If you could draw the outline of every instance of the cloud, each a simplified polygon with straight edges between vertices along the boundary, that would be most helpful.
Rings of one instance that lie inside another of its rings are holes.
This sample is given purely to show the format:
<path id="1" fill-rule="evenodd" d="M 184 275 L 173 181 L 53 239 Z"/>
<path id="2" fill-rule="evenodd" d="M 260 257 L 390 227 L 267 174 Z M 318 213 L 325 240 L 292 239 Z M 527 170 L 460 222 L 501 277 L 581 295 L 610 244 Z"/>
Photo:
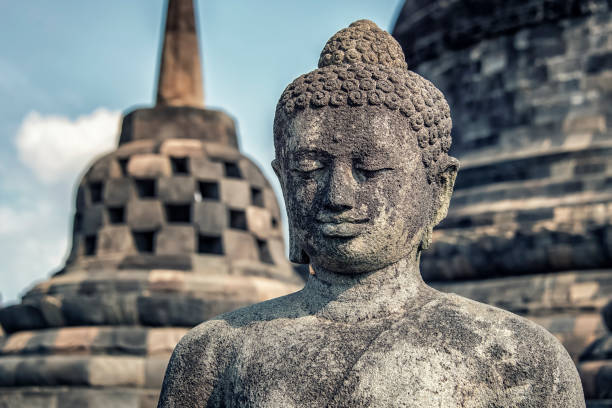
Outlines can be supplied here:
<path id="1" fill-rule="evenodd" d="M 19 296 L 31 287 L 33 282 L 48 279 L 49 275 L 61 267 L 66 256 L 70 245 L 75 182 L 95 156 L 115 148 L 120 114 L 102 108 L 73 120 L 63 116 L 48 116 L 33 112 L 25 117 L 14 135 L 14 148 L 0 155 L 0 174 L 8 176 L 0 178 L 0 304 L 17 302 Z"/>
<path id="2" fill-rule="evenodd" d="M 67 178 L 73 179 L 74 175 L 80 173 L 84 168 L 96 155 L 114 148 L 119 128 L 120 113 L 110 111 L 104 108 L 99 108 L 90 114 L 78 117 L 75 121 L 63 116 L 43 116 L 37 112 L 33 112 L 27 115 L 19 128 L 15 142 L 19 158 L 23 164 L 32 170 L 39 180 L 46 184 L 52 184 Z"/>
<path id="3" fill-rule="evenodd" d="M 27 206 L 14 206 L 9 203 L 0 206 L 0 259 L 2 259 L 2 273 L 0 277 L 0 303 L 13 303 L 17 301 L 18 295 L 23 293 L 32 286 L 33 282 L 46 279 L 50 273 L 59 269 L 66 255 L 70 238 L 68 234 L 70 207 L 64 203 L 56 203 L 46 195 L 42 195 L 43 200 L 37 200 L 37 196 L 29 196 L 31 203 Z"/>

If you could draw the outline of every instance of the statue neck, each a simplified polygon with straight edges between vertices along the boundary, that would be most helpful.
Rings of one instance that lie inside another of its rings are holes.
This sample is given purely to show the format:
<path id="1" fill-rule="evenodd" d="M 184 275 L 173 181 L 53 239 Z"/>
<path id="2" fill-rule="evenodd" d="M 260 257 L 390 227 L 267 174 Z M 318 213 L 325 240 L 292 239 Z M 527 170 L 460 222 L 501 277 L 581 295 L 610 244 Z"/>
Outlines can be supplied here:
<path id="1" fill-rule="evenodd" d="M 310 276 L 308 281 L 302 292 L 305 305 L 309 311 L 318 316 L 333 320 L 353 322 L 371 319 L 377 319 L 404 314 L 411 310 L 419 308 L 432 299 L 437 291 L 425 284 L 421 277 L 419 268 L 420 250 L 413 254 L 381 269 L 365 273 L 355 274 L 340 274 L 326 270 L 320 267 L 315 267 L 315 274 Z"/>

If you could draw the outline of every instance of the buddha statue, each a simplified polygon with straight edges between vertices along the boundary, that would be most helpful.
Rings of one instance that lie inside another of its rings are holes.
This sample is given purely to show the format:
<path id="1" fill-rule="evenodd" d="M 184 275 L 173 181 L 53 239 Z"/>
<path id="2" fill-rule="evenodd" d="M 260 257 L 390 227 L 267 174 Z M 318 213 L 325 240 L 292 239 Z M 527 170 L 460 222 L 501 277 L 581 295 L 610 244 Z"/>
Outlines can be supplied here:
<path id="1" fill-rule="evenodd" d="M 511 313 L 454 295 L 438 292 L 424 283 L 419 272 L 420 252 L 429 246 L 433 229 L 446 215 L 459 162 L 447 154 L 451 144 L 451 121 L 449 107 L 442 93 L 430 82 L 408 69 L 398 42 L 372 22 L 361 20 L 338 32 L 325 45 L 317 69 L 296 79 L 283 93 L 277 107 L 274 124 L 275 159 L 272 164 L 283 189 L 290 226 L 290 257 L 293 262 L 310 265 L 310 276 L 304 288 L 298 292 L 218 316 L 191 330 L 177 345 L 167 370 L 158 407 L 482 407 L 554 407 L 573 408 L 585 406 L 580 380 L 572 360 L 559 342 L 543 328 Z"/>

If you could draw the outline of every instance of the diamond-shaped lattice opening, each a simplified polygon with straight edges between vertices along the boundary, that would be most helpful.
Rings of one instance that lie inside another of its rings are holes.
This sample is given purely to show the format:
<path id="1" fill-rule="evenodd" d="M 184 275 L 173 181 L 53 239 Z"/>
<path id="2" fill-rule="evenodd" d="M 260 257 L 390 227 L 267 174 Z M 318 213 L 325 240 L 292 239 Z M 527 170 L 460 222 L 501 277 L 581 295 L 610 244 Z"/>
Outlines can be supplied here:
<path id="1" fill-rule="evenodd" d="M 134 231 L 132 232 L 134 240 L 134 243 L 138 252 L 145 253 L 153 253 L 155 249 L 155 237 L 156 231 Z"/>
<path id="2" fill-rule="evenodd" d="M 247 222 L 246 215 L 245 211 L 241 210 L 229 210 L 229 222 L 230 228 L 242 230 L 247 230 Z"/>
<path id="3" fill-rule="evenodd" d="M 274 264 L 274 263 L 267 241 L 257 239 L 257 245 L 259 257 L 260 261 L 264 263 L 270 264 Z"/>
<path id="4" fill-rule="evenodd" d="M 103 184 L 100 182 L 95 182 L 89 184 L 91 203 L 94 204 L 102 202 L 103 198 Z"/>
<path id="5" fill-rule="evenodd" d="M 208 182 L 200 181 L 199 184 L 199 191 L 202 198 L 203 199 L 215 200 L 219 200 L 219 186 L 217 182 Z"/>
<path id="6" fill-rule="evenodd" d="M 136 179 L 135 182 L 137 191 L 140 198 L 149 198 L 156 197 L 156 179 Z"/>
<path id="7" fill-rule="evenodd" d="M 263 207 L 264 207 L 264 202 L 263 193 L 262 189 L 254 187 L 252 187 L 251 190 L 251 202 L 254 206 Z"/>
<path id="8" fill-rule="evenodd" d="M 85 255 L 88 256 L 94 256 L 96 253 L 97 239 L 97 235 L 89 235 L 85 237 Z"/>
<path id="9" fill-rule="evenodd" d="M 224 164 L 225 176 L 229 178 L 242 178 L 241 172 L 237 164 L 233 162 L 224 162 Z"/>
<path id="10" fill-rule="evenodd" d="M 189 173 L 188 162 L 188 158 L 184 157 L 172 157 L 170 158 L 172 170 L 174 174 L 187 174 Z"/>
<path id="11" fill-rule="evenodd" d="M 128 158 L 121 158 L 123 159 L 118 159 L 118 163 L 119 165 L 123 176 L 127 176 L 127 172 Z"/>
<path id="12" fill-rule="evenodd" d="M 205 254 L 210 254 L 223 255 L 223 249 L 222 240 L 220 236 L 199 235 L 198 238 L 198 253 Z"/>
<path id="13" fill-rule="evenodd" d="M 169 223 L 191 223 L 191 205 L 187 204 L 166 204 L 165 207 L 166 214 L 166 218 Z"/>
<path id="14" fill-rule="evenodd" d="M 108 214 L 109 222 L 112 224 L 121 224 L 125 222 L 125 209 L 122 205 L 118 207 L 109 207 L 108 210 Z"/>

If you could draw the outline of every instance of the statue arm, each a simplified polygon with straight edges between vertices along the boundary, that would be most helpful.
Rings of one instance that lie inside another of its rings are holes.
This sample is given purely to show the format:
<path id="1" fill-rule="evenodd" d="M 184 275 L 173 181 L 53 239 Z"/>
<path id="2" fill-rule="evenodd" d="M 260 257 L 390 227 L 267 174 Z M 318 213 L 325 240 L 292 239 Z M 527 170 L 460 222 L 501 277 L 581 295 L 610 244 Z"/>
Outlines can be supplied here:
<path id="1" fill-rule="evenodd" d="M 170 360 L 166 371 L 158 404 L 158 408 L 169 408 L 212 407 L 221 406 L 222 391 L 221 386 L 223 380 L 221 376 L 229 359 L 228 356 L 230 348 L 221 340 L 215 325 L 220 322 L 208 321 L 191 330 L 177 345 Z"/>

